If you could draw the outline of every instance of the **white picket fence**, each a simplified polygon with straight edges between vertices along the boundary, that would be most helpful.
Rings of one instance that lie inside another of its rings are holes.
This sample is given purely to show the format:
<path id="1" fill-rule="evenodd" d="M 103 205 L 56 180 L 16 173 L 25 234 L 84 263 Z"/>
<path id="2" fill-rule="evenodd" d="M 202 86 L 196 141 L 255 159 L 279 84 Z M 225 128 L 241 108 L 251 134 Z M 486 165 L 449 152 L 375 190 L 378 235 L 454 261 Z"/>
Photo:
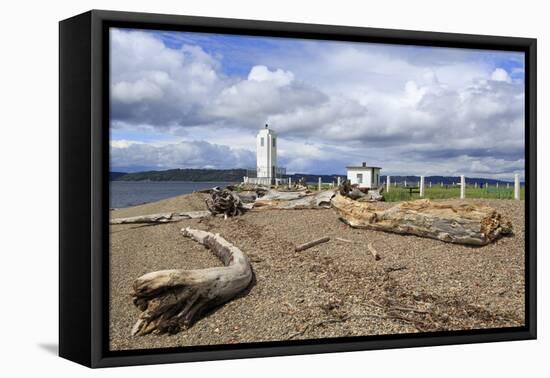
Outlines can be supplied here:
<path id="1" fill-rule="evenodd" d="M 329 188 L 334 188 L 339 186 L 345 177 L 336 176 L 336 180 L 328 183 L 323 183 L 321 177 L 318 178 L 317 189 L 320 191 L 324 185 L 328 184 Z M 455 187 L 460 187 L 460 199 L 466 199 L 466 177 L 462 174 L 460 177 L 460 182 L 451 184 Z M 515 174 L 514 179 L 514 200 L 520 200 L 521 187 L 519 174 Z M 425 197 L 425 176 L 420 176 L 420 180 L 416 182 L 419 192 L 420 197 Z M 386 178 L 385 191 L 390 193 L 392 185 L 397 186 L 397 182 L 392 183 L 391 176 L 387 175 Z M 284 185 L 288 184 L 289 187 L 293 185 L 292 179 L 290 177 L 287 182 L 280 183 Z M 432 189 L 434 183 L 428 181 L 428 187 Z M 408 187 L 406 179 L 402 183 L 404 187 Z M 473 183 L 474 188 L 478 188 L 478 182 Z M 510 184 L 506 183 L 506 188 L 510 189 Z M 484 187 L 488 188 L 489 184 L 485 182 Z M 439 182 L 440 187 L 444 186 L 443 182 Z M 496 188 L 500 187 L 498 182 L 495 185 Z"/>
<path id="2" fill-rule="evenodd" d="M 519 174 L 514 174 L 514 200 L 520 200 L 521 186 L 520 181 Z M 454 183 L 453 186 L 460 186 L 460 198 L 465 200 L 466 196 L 466 179 L 464 175 L 460 175 L 460 183 Z M 425 196 L 425 176 L 420 176 L 420 181 L 418 181 L 419 194 L 420 198 Z M 391 189 L 391 176 L 387 175 L 386 178 L 386 190 L 388 193 Z M 403 183 L 406 188 L 407 182 L 405 179 Z M 507 182 L 506 186 L 508 189 L 511 185 Z M 499 186 L 498 181 L 495 185 L 497 189 Z M 444 187 L 443 182 L 441 182 L 439 186 Z M 477 188 L 477 183 L 478 182 L 474 183 L 474 187 Z M 431 189 L 432 183 L 430 180 L 429 185 Z M 488 183 L 485 183 L 485 187 L 489 187 Z M 394 186 L 396 186 L 398 182 L 394 182 Z"/>

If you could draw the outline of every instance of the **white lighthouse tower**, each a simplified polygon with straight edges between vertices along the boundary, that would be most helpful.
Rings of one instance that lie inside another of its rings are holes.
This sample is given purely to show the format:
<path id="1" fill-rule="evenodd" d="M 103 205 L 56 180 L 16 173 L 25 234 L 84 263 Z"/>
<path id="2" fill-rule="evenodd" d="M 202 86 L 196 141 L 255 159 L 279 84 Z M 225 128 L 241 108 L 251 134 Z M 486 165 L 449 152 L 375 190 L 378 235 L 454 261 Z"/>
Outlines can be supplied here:
<path id="1" fill-rule="evenodd" d="M 277 137 L 275 131 L 270 129 L 266 123 L 264 128 L 257 133 L 257 161 L 256 172 L 258 181 L 264 184 L 269 185 L 273 184 L 277 175 Z"/>

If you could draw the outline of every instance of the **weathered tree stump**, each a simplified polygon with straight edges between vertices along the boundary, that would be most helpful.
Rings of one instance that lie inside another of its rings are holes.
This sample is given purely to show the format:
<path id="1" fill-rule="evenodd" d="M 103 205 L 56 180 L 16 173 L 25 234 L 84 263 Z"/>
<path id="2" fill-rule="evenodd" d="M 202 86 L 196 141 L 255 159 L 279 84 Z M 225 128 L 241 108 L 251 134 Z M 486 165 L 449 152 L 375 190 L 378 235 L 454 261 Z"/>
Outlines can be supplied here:
<path id="1" fill-rule="evenodd" d="M 218 214 L 222 214 L 226 217 L 238 216 L 244 213 L 245 209 L 241 200 L 237 193 L 227 189 L 223 189 L 221 190 L 214 188 L 209 199 L 206 200 L 206 204 L 209 211 L 214 215 Z"/>
<path id="2" fill-rule="evenodd" d="M 189 228 L 184 228 L 182 232 L 184 236 L 189 237 L 210 249 L 223 263 L 224 267 L 211 268 L 195 270 L 165 270 L 148 273 L 138 278 L 134 283 L 134 290 L 133 299 L 134 303 L 142 312 L 138 320 L 132 328 L 132 335 L 144 335 L 153 332 L 160 334 L 165 333 L 173 334 L 192 325 L 205 311 L 230 300 L 244 290 L 250 283 L 252 279 L 252 271 L 248 257 L 238 248 L 227 241 L 218 234 Z"/>
<path id="3" fill-rule="evenodd" d="M 442 202 L 432 202 L 428 200 L 419 200 L 402 203 L 386 210 L 377 209 L 375 205 L 364 202 L 355 201 L 339 194 L 331 202 L 343 221 L 353 227 L 384 231 L 402 234 L 409 234 L 441 240 L 445 242 L 474 245 L 486 245 L 501 236 L 512 232 L 512 224 L 494 209 L 485 205 L 465 204 L 450 201 Z"/>

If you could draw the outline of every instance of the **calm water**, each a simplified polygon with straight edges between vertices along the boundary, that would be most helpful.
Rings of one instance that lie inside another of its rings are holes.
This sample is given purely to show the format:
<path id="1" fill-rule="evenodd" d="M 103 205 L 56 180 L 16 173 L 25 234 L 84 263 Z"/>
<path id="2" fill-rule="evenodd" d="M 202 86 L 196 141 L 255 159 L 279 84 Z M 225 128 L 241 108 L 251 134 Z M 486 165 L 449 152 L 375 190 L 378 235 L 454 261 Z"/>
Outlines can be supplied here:
<path id="1" fill-rule="evenodd" d="M 174 181 L 110 181 L 110 208 L 120 208 L 138 205 L 156 201 L 200 190 L 211 188 L 216 186 L 225 187 L 231 183 L 225 182 L 196 182 Z"/>

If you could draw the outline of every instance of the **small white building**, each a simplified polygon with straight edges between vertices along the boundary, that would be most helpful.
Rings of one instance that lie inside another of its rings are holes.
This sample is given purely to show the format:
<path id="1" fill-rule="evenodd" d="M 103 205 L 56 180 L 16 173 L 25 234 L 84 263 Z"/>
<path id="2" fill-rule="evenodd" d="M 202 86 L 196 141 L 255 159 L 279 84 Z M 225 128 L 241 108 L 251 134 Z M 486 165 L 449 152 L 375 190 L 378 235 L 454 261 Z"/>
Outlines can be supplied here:
<path id="1" fill-rule="evenodd" d="M 359 188 L 378 188 L 380 185 L 380 167 L 371 167 L 366 165 L 366 162 L 363 162 L 361 166 L 347 166 L 347 179 L 350 180 L 351 184 L 354 185 L 356 184 Z"/>

